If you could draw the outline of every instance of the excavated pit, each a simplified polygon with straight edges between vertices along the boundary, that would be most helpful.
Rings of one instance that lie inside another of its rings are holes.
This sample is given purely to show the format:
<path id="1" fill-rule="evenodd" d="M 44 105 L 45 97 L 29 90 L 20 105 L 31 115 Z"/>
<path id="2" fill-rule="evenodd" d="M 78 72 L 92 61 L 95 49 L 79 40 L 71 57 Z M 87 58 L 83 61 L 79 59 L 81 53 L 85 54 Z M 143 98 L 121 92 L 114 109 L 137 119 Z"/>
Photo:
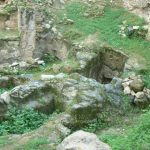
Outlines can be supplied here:
<path id="1" fill-rule="evenodd" d="M 121 74 L 124 70 L 124 67 L 126 62 L 128 58 L 125 54 L 119 51 L 113 50 L 112 48 L 104 47 L 97 55 L 97 56 L 93 58 L 88 62 L 87 63 L 85 67 L 82 71 L 83 75 L 89 78 L 91 78 L 95 79 L 99 82 L 104 84 L 109 83 L 110 83 L 113 78 L 113 77 L 117 77 L 121 75 Z"/>

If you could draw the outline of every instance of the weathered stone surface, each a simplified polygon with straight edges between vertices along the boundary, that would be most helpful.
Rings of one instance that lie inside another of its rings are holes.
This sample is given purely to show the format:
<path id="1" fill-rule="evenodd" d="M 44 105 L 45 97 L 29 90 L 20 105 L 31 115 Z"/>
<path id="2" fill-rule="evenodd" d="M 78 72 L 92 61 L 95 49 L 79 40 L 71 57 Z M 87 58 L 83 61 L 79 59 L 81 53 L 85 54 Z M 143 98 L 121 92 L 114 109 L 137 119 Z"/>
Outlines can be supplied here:
<path id="1" fill-rule="evenodd" d="M 21 43 L 20 41 L 21 49 L 21 54 L 24 61 L 27 61 L 32 59 L 33 57 L 33 51 L 35 48 L 35 40 L 36 32 L 35 28 L 36 24 L 35 19 L 35 9 L 27 8 L 29 9 L 25 8 L 19 8 L 18 16 L 19 20 L 19 28 L 21 32 Z"/>
<path id="2" fill-rule="evenodd" d="M 124 54 L 118 51 L 111 49 L 113 48 L 106 47 L 102 47 L 100 53 L 95 57 L 90 60 L 84 68 L 83 70 L 83 74 L 88 77 L 93 78 L 102 83 L 107 83 L 111 81 L 113 77 L 116 77 L 120 75 L 124 69 L 125 63 L 127 59 L 127 56 Z"/>
<path id="3" fill-rule="evenodd" d="M 5 112 L 6 112 L 8 107 L 10 106 L 23 107 L 28 107 L 33 108 L 45 113 L 51 113 L 55 110 L 54 99 L 54 94 L 55 96 L 53 89 L 51 89 L 51 87 L 46 84 L 41 82 L 35 81 L 36 82 L 31 82 L 27 84 L 21 85 L 16 87 L 10 91 L 4 94 L 0 95 L 0 103 L 1 105 L 5 105 L 5 107 L 2 106 L 2 109 L 5 108 Z M 6 115 L 4 114 L 6 113 L 2 114 L 0 115 L 2 116 Z"/>
<path id="4" fill-rule="evenodd" d="M 8 88 L 17 86 L 25 83 L 31 80 L 32 78 L 32 76 L 25 75 L 21 74 L 23 75 L 13 76 L 4 76 L 0 77 L 0 87 L 3 88 Z"/>
<path id="5" fill-rule="evenodd" d="M 12 63 L 16 60 L 18 62 L 23 60 L 24 61 L 29 62 L 33 60 L 33 58 L 40 58 L 46 53 L 53 52 L 59 59 L 63 60 L 67 58 L 68 56 L 68 44 L 63 38 L 61 34 L 59 33 L 54 25 L 54 20 L 49 20 L 41 10 L 36 9 L 33 7 L 26 8 L 20 7 L 19 6 L 18 11 L 14 10 L 9 14 L 5 14 L 1 16 L 0 17 L 0 29 L 5 29 L 8 31 L 3 35 L 5 36 L 0 37 L 0 56 L 4 56 L 0 58 L 0 64 L 7 63 L 5 62 Z M 19 32 L 14 33 L 14 30 L 12 33 L 12 29 L 15 30 L 19 29 Z M 52 6 L 54 7 L 55 3 L 58 3 L 53 1 Z M 57 2 L 62 5 L 63 5 L 62 2 Z"/>
<path id="6" fill-rule="evenodd" d="M 92 122 L 97 118 L 100 113 L 110 106 L 116 109 L 120 109 L 124 102 L 123 96 L 122 79 L 114 78 L 111 83 L 105 85 L 101 84 L 95 80 L 90 78 L 87 78 L 77 73 L 72 74 L 68 75 L 61 73 L 57 75 L 42 75 L 41 78 L 44 81 L 38 81 L 30 82 L 26 84 L 18 86 L 13 89 L 9 92 L 1 95 L 0 100 L 1 105 L 6 105 L 3 108 L 10 106 L 24 107 L 26 106 L 34 108 L 46 113 L 50 113 L 57 109 L 68 114 L 67 119 L 63 122 L 66 126 L 71 127 L 80 127 L 88 123 Z"/>
<path id="7" fill-rule="evenodd" d="M 123 91 L 122 84 L 122 80 L 118 78 L 112 78 L 114 79 L 110 82 L 112 83 L 106 84 L 104 85 L 105 89 L 106 94 L 107 92 L 108 99 L 112 105 L 119 107 L 121 107 L 123 103 Z"/>
<path id="8" fill-rule="evenodd" d="M 61 60 L 63 60 L 67 58 L 68 56 L 68 43 L 60 36 L 58 31 L 52 28 L 53 29 L 49 29 L 49 32 L 43 33 L 41 33 L 38 37 L 37 41 L 36 42 L 36 47 L 33 53 L 34 55 L 34 57 L 41 57 L 44 53 L 48 53 L 52 52 L 55 53 L 56 57 L 60 59 Z"/>
<path id="9" fill-rule="evenodd" d="M 50 83 L 53 88 L 57 89 L 58 92 L 63 94 L 58 98 L 56 100 L 56 105 L 57 109 L 59 109 L 63 111 L 67 111 L 71 116 L 70 124 L 76 126 L 88 123 L 89 122 L 94 119 L 101 110 L 103 103 L 105 103 L 106 99 L 106 97 L 103 86 L 94 80 L 93 79 L 89 79 L 78 74 L 72 74 L 72 75 L 66 78 L 62 79 L 54 79 L 50 80 Z"/>
<path id="10" fill-rule="evenodd" d="M 147 39 L 150 41 L 150 24 L 149 22 L 148 29 Z"/>
<path id="11" fill-rule="evenodd" d="M 141 78 L 141 76 L 137 76 L 134 74 L 132 75 L 128 78 L 125 78 L 122 83 L 123 88 L 124 90 L 124 94 L 125 94 L 131 97 L 131 103 L 135 105 L 136 106 L 143 108 L 143 107 L 147 107 L 150 103 L 150 92 L 149 92 L 150 90 L 145 87 L 144 88 L 144 83 Z"/>
<path id="12" fill-rule="evenodd" d="M 63 142 L 55 149 L 58 150 L 111 150 L 110 146 L 100 141 L 96 135 L 95 134 L 82 131 L 78 131 L 74 133 L 69 136 L 63 140 Z"/>
<path id="13" fill-rule="evenodd" d="M 87 63 L 95 57 L 96 57 L 96 53 L 80 52 L 77 52 L 76 57 L 80 64 L 80 67 L 83 68 L 87 65 Z"/>
<path id="14" fill-rule="evenodd" d="M 131 91 L 132 90 L 136 92 L 138 92 L 143 91 L 144 87 L 144 84 L 142 80 L 137 78 L 135 78 L 130 84 Z"/>
<path id="15" fill-rule="evenodd" d="M 124 4 L 126 8 L 127 8 L 131 11 L 140 16 L 146 19 L 148 23 L 150 20 L 150 14 L 149 16 L 150 12 L 149 9 L 150 11 L 149 3 L 150 5 L 150 0 L 143 0 L 145 1 L 141 0 L 124 0 Z"/>

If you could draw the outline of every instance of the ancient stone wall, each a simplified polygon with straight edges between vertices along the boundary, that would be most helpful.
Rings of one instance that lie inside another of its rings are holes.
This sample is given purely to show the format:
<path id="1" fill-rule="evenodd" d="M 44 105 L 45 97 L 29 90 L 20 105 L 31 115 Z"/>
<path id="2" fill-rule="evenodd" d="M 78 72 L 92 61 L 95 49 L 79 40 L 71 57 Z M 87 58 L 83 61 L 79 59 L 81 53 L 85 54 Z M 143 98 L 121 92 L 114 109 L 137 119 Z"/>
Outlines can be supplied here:
<path id="1" fill-rule="evenodd" d="M 120 76 L 124 69 L 125 64 L 128 58 L 127 56 L 119 51 L 117 51 L 111 48 L 107 47 L 102 47 L 100 50 L 99 54 L 88 62 L 85 67 L 82 71 L 85 76 L 91 78 L 93 78 L 102 83 L 109 83 L 114 78 L 112 77 Z"/>
<path id="2" fill-rule="evenodd" d="M 62 60 L 66 58 L 67 58 L 68 54 L 67 49 L 67 44 L 63 39 L 61 35 L 57 30 L 57 29 L 54 24 L 54 20 L 51 18 L 47 18 L 42 10 L 36 8 L 32 6 L 33 7 L 18 7 L 18 10 L 14 11 L 13 9 L 12 13 L 3 13 L 6 11 L 1 10 L 0 13 L 0 42 L 2 43 L 0 49 L 0 56 L 6 55 L 5 56 L 0 58 L 0 64 L 7 62 L 12 63 L 16 61 L 28 61 L 33 62 L 31 61 L 35 58 L 39 58 L 43 56 L 43 54 L 53 51 L 56 56 L 60 59 Z M 54 7 L 58 6 L 63 2 L 56 4 L 58 3 L 53 2 Z M 14 39 L 15 36 L 15 41 Z M 17 40 L 17 45 L 16 43 Z"/>

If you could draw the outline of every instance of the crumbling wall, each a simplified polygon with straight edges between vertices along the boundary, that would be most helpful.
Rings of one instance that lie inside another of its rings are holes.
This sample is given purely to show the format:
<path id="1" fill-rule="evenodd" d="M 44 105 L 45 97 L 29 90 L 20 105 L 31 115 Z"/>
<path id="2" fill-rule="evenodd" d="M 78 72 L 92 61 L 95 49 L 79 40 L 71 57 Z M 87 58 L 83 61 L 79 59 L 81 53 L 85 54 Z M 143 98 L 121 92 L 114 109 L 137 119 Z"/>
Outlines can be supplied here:
<path id="1" fill-rule="evenodd" d="M 124 67 L 126 62 L 128 58 L 127 56 L 119 51 L 117 51 L 111 48 L 107 47 L 102 47 L 100 51 L 97 56 L 90 60 L 82 71 L 85 76 L 91 78 L 93 78 L 102 83 L 110 83 L 114 76 L 115 77 L 120 76 L 123 71 L 124 71 Z"/>
<path id="2" fill-rule="evenodd" d="M 7 62 L 12 63 L 16 61 L 24 61 L 33 62 L 33 59 L 42 57 L 45 53 L 53 52 L 58 58 L 62 60 L 67 58 L 68 54 L 67 47 L 68 46 L 66 41 L 64 41 L 62 35 L 58 32 L 57 28 L 54 24 L 54 19 L 50 18 L 45 14 L 43 9 L 37 8 L 33 6 L 26 7 L 24 6 L 19 6 L 18 9 L 14 10 L 10 13 L 1 13 L 2 9 L 0 12 L 0 39 L 3 46 L 0 47 L 0 56 L 4 55 L 5 53 L 5 57 L 1 57 L 0 60 L 0 64 L 4 62 Z M 18 44 L 15 44 L 14 48 L 12 44 L 9 44 L 9 41 L 16 43 L 16 40 L 17 39 L 13 40 L 11 39 L 13 36 L 9 34 L 13 31 L 11 30 L 15 31 L 18 32 L 17 37 L 18 35 L 17 40 Z M 6 34 L 10 35 L 6 38 L 5 39 L 1 33 L 3 30 L 5 36 Z M 14 51 L 18 54 L 16 55 L 10 55 L 12 54 L 11 49 L 16 50 Z M 54 7 L 58 6 L 54 1 L 53 3 Z M 63 2 L 59 3 L 59 4 L 64 3 Z"/>

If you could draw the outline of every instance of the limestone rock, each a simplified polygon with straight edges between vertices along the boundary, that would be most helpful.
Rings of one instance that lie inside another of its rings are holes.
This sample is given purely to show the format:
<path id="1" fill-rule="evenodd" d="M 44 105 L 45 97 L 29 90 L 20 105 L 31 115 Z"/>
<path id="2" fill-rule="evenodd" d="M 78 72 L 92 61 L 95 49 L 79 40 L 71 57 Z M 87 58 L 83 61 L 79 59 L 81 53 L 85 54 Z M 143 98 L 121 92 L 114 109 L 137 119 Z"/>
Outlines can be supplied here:
<path id="1" fill-rule="evenodd" d="M 0 102 L 2 103 L 9 104 L 10 102 L 10 97 L 8 92 L 4 92 L 4 93 L 0 95 Z"/>
<path id="2" fill-rule="evenodd" d="M 144 92 L 137 92 L 135 95 L 137 99 L 141 99 L 145 96 Z"/>
<path id="3" fill-rule="evenodd" d="M 147 38 L 150 42 L 150 24 L 149 22 L 148 31 Z"/>
<path id="4" fill-rule="evenodd" d="M 77 52 L 76 57 L 80 64 L 80 67 L 83 68 L 85 67 L 90 60 L 92 60 L 92 58 L 93 58 L 97 55 L 95 53 L 81 52 Z"/>
<path id="5" fill-rule="evenodd" d="M 123 83 L 122 79 L 121 79 L 114 77 L 112 81 L 110 82 L 112 83 L 106 84 L 104 85 L 105 89 L 105 93 L 106 92 L 108 97 L 109 97 L 108 99 L 110 100 L 111 104 L 117 106 L 117 107 L 121 107 L 122 103 L 122 96 L 123 94 L 122 81 Z"/>
<path id="6" fill-rule="evenodd" d="M 93 79 L 89 79 L 78 74 L 71 74 L 70 76 L 63 80 L 60 81 L 62 82 L 54 81 L 55 80 L 50 81 L 50 84 L 60 92 L 62 93 L 62 96 L 56 100 L 56 105 L 57 109 L 59 109 L 63 111 L 67 111 L 71 116 L 70 124 L 74 125 L 75 126 L 80 126 L 83 124 L 85 124 L 92 120 L 96 117 L 97 113 L 99 113 L 102 106 L 106 99 L 106 96 L 104 91 L 103 86 L 94 80 Z"/>
<path id="7" fill-rule="evenodd" d="M 58 150 L 111 150 L 110 146 L 109 146 L 106 144 L 100 141 L 96 135 L 95 134 L 82 131 L 78 131 L 76 132 L 64 139 L 62 143 L 55 149 Z"/>
<path id="8" fill-rule="evenodd" d="M 63 79 L 67 76 L 63 73 L 60 73 L 56 75 L 41 75 L 41 80 L 46 81 L 48 81 L 54 79 Z"/>
<path id="9" fill-rule="evenodd" d="M 124 88 L 124 94 L 131 94 L 131 90 L 129 86 L 128 86 Z"/>
<path id="10" fill-rule="evenodd" d="M 134 92 L 138 92 L 143 91 L 144 87 L 144 84 L 142 80 L 137 78 L 138 79 L 135 78 L 130 84 L 131 91 L 132 89 Z"/>
<path id="11" fill-rule="evenodd" d="M 17 86 L 10 91 L 1 95 L 0 96 L 0 101 L 1 105 L 5 105 L 5 107 L 4 106 L 0 106 L 0 109 L 3 109 L 3 107 L 5 108 L 5 111 L 2 113 L 5 113 L 0 115 L 3 116 L 4 116 L 9 106 L 24 107 L 28 107 L 39 110 L 40 111 L 46 113 L 51 113 L 55 110 L 54 99 L 54 95 L 55 95 L 53 90 L 52 90 L 50 86 L 49 86 L 45 83 L 39 82 L 33 81 L 35 82 L 30 82 L 26 84 Z"/>

